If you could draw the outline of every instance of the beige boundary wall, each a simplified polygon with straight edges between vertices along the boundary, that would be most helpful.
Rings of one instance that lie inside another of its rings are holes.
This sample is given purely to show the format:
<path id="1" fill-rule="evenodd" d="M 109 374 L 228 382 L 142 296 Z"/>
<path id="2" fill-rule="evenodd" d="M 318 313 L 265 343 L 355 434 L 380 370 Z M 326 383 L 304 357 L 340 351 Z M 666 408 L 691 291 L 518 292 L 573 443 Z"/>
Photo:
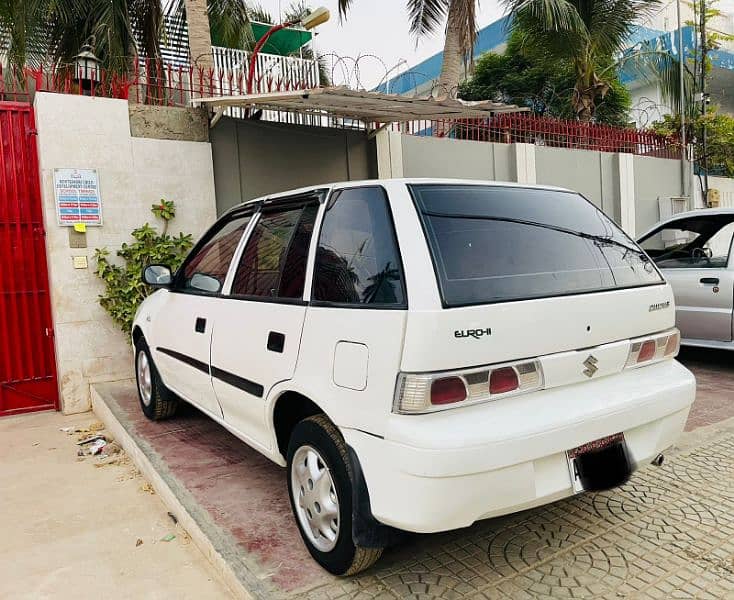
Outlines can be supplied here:
<path id="1" fill-rule="evenodd" d="M 632 236 L 643 232 L 659 220 L 659 199 L 674 197 L 683 195 L 683 172 L 679 160 L 675 160 L 586 150 L 573 150 L 528 144 L 505 144 L 411 136 L 382 130 L 377 136 L 377 164 L 379 177 L 437 177 L 479 179 L 559 186 L 579 191 L 621 225 L 626 232 Z"/>
<path id="2" fill-rule="evenodd" d="M 130 242 L 130 231 L 146 222 L 155 223 L 149 207 L 162 198 L 175 201 L 178 215 L 169 228 L 170 233 L 187 232 L 197 237 L 215 220 L 216 214 L 211 147 L 208 142 L 153 139 L 131 136 L 128 101 L 57 94 L 38 93 L 35 98 L 39 158 L 58 372 L 62 409 L 69 414 L 90 409 L 90 384 L 132 377 L 132 354 L 126 335 L 118 329 L 97 301 L 103 287 L 94 274 L 94 249 L 105 246 L 113 253 L 125 242 Z M 86 248 L 71 248 L 68 228 L 57 225 L 53 181 L 55 168 L 97 168 L 102 201 L 103 227 L 87 227 Z M 73 259 L 82 256 L 88 259 L 88 268 L 74 268 Z"/>

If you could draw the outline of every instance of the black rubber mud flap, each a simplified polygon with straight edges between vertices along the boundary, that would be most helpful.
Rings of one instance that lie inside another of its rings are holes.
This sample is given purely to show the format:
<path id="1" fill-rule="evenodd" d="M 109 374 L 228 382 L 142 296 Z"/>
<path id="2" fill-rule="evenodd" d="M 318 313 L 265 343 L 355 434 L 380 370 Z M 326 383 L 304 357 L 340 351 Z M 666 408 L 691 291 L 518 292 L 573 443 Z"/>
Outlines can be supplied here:
<path id="1" fill-rule="evenodd" d="M 352 510 L 352 528 L 353 540 L 356 545 L 367 548 L 382 548 L 397 544 L 405 537 L 406 533 L 393 527 L 378 522 L 372 515 L 369 495 L 364 476 L 359 460 L 354 450 L 347 445 L 348 453 L 352 470 L 353 481 L 352 486 L 353 493 Z"/>

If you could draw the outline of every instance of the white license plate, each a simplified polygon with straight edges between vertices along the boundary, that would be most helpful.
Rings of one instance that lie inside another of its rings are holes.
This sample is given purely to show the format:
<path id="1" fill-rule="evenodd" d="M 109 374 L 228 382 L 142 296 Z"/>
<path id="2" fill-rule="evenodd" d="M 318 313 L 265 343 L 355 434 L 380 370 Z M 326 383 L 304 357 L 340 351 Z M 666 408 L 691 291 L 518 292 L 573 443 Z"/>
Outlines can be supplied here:
<path id="1" fill-rule="evenodd" d="M 587 453 L 603 449 L 617 443 L 624 442 L 624 433 L 617 433 L 612 435 L 592 441 L 572 449 L 566 451 L 567 462 L 572 485 L 575 493 L 579 493 L 584 491 L 584 487 L 580 479 L 577 464 L 577 458 Z"/>

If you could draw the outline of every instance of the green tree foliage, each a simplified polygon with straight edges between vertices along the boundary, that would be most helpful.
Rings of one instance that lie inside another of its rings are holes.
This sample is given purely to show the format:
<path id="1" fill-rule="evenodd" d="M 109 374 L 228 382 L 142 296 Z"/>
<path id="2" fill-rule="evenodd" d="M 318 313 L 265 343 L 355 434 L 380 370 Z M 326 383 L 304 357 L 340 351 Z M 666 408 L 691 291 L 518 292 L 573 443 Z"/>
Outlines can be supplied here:
<path id="1" fill-rule="evenodd" d="M 135 313 L 142 302 L 152 291 L 142 280 L 142 274 L 145 267 L 151 264 L 163 264 L 174 270 L 178 268 L 193 244 L 192 235 L 180 233 L 174 236 L 168 235 L 167 231 L 169 222 L 176 217 L 174 202 L 163 200 L 151 206 L 151 212 L 164 223 L 161 233 L 147 223 L 132 232 L 133 243 L 125 243 L 116 254 L 120 261 L 113 262 L 110 257 L 108 248 L 95 249 L 96 275 L 104 282 L 105 292 L 100 296 L 99 303 L 110 315 L 114 321 L 125 333 L 130 334 Z"/>
<path id="2" fill-rule="evenodd" d="M 523 34 L 515 30 L 510 36 L 506 50 L 503 54 L 487 53 L 478 59 L 472 77 L 460 87 L 460 97 L 466 100 L 491 100 L 529 107 L 535 114 L 567 119 L 576 119 L 573 101 L 576 78 L 572 61 L 555 56 L 542 48 L 523 47 Z M 603 97 L 598 100 L 595 109 L 595 121 L 603 123 L 622 126 L 627 124 L 631 100 L 628 90 L 620 83 L 612 66 L 614 61 L 609 58 L 603 61 L 603 68 L 614 72 L 614 77 L 609 79 L 609 89 Z"/>
<path id="3" fill-rule="evenodd" d="M 611 57 L 621 56 L 634 26 L 660 6 L 660 0 L 502 0 L 513 16 L 512 28 L 522 37 L 522 47 L 539 49 L 551 58 L 570 63 L 574 77 L 574 89 L 571 101 L 575 115 L 582 121 L 591 121 L 596 114 L 597 106 L 608 94 L 615 79 L 617 66 L 611 62 Z M 649 60 L 642 61 L 640 53 L 635 55 L 637 66 L 648 66 L 655 61 L 659 70 L 661 58 L 670 57 L 666 55 L 646 54 Z M 625 56 L 625 61 L 630 60 L 631 56 Z"/>
<path id="4" fill-rule="evenodd" d="M 700 137 L 695 139 L 694 134 L 700 131 L 705 122 L 707 129 L 707 149 L 706 156 L 708 160 L 710 174 L 734 177 L 734 117 L 726 114 L 719 114 L 713 108 L 705 116 L 699 115 L 692 121 L 687 122 L 686 129 L 689 140 L 694 139 L 693 147 L 694 159 L 700 165 L 703 161 L 703 147 Z M 653 130 L 667 135 L 680 133 L 680 117 L 666 114 L 662 121 L 653 124 Z"/>
<path id="5" fill-rule="evenodd" d="M 5 67 L 18 74 L 26 65 L 35 66 L 48 61 L 61 66 L 70 64 L 84 43 L 94 38 L 94 51 L 106 69 L 117 73 L 129 71 L 138 55 L 153 59 L 160 59 L 160 44 L 164 36 L 164 14 L 181 17 L 180 22 L 185 23 L 185 0 L 173 0 L 166 2 L 153 0 L 0 0 L 0 31 L 5 37 L 8 50 L 4 58 Z M 208 0 L 208 16 L 212 33 L 229 47 L 242 47 L 252 36 L 245 4 L 242 0 Z"/>

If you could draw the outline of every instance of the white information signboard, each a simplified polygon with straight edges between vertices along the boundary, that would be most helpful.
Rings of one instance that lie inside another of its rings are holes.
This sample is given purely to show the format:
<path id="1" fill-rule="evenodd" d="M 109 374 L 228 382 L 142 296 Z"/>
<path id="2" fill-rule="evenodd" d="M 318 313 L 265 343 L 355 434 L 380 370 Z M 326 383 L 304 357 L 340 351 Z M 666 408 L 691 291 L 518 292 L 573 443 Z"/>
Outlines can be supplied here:
<path id="1" fill-rule="evenodd" d="M 74 226 L 78 224 L 84 224 L 88 226 L 102 226 L 102 204 L 99 186 L 98 175 L 96 169 L 74 169 L 63 168 L 54 170 L 54 189 L 58 220 L 60 226 Z"/>

